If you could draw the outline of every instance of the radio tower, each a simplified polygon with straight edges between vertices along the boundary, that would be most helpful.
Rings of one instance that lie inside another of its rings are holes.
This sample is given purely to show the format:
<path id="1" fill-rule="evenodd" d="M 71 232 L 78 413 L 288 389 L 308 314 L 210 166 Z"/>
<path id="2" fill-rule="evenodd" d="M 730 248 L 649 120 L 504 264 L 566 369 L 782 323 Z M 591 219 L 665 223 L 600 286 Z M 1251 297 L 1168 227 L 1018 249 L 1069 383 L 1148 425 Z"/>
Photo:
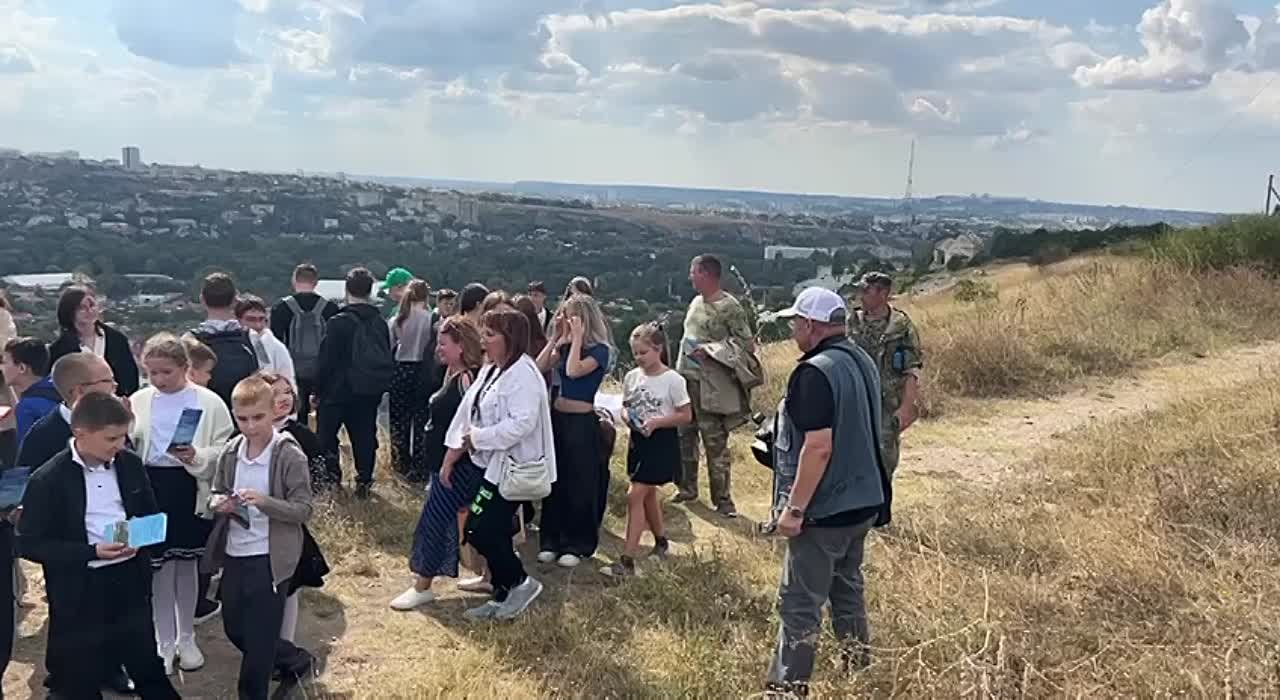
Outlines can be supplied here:
<path id="1" fill-rule="evenodd" d="M 907 220 L 909 226 L 914 225 L 913 200 L 913 186 L 914 166 L 916 142 L 914 138 L 911 143 L 906 186 L 903 202 L 903 207 Z"/>

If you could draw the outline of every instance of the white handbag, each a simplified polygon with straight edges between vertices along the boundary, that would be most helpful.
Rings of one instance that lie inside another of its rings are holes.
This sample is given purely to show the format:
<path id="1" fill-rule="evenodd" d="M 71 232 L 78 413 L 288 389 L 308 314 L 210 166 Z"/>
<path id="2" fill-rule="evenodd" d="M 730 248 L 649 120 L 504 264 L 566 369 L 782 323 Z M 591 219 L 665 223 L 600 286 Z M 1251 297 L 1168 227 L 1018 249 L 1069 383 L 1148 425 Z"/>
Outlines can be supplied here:
<path id="1" fill-rule="evenodd" d="M 552 486 L 545 458 L 527 462 L 518 462 L 509 455 L 504 458 L 504 470 L 498 488 L 500 496 L 508 502 L 518 502 L 537 501 L 547 497 L 551 492 Z"/>

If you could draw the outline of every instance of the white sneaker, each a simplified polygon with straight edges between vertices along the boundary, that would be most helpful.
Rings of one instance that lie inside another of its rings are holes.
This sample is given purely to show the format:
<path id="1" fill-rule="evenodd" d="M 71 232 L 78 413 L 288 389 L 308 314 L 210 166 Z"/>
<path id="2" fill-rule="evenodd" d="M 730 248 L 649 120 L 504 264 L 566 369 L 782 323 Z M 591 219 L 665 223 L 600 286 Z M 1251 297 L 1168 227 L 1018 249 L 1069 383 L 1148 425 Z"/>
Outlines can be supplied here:
<path id="1" fill-rule="evenodd" d="M 177 648 L 175 644 L 162 644 L 158 646 L 158 653 L 163 663 L 166 675 L 171 676 L 176 675 L 176 666 Z"/>
<path id="2" fill-rule="evenodd" d="M 418 607 L 431 603 L 435 597 L 431 590 L 420 591 L 412 586 L 391 601 L 390 606 L 393 610 L 402 611 L 410 611 Z"/>
<path id="3" fill-rule="evenodd" d="M 537 556 L 537 561 L 546 564 L 556 561 L 557 557 L 554 552 L 545 550 L 539 552 Z"/>
<path id="4" fill-rule="evenodd" d="M 501 607 L 501 603 L 491 600 L 478 607 L 466 610 L 463 614 L 464 618 L 473 621 L 480 621 L 493 619 Z"/>
<path id="5" fill-rule="evenodd" d="M 198 670 L 205 665 L 205 658 L 195 641 L 194 637 L 189 637 L 179 641 L 176 652 L 177 664 L 181 670 L 189 672 Z"/>
<path id="6" fill-rule="evenodd" d="M 527 575 L 525 581 L 510 590 L 506 600 L 500 604 L 494 615 L 495 619 L 506 620 L 513 619 L 525 611 L 528 607 L 543 591 L 543 585 L 537 580 Z"/>
<path id="7" fill-rule="evenodd" d="M 491 583 L 485 580 L 483 576 L 479 576 L 461 580 L 457 585 L 457 589 L 464 592 L 475 593 L 491 594 L 493 591 Z"/>
<path id="8" fill-rule="evenodd" d="M 560 567 L 567 568 L 572 568 L 576 567 L 581 563 L 581 559 L 577 556 L 572 554 L 564 554 L 557 559 L 557 563 Z"/>

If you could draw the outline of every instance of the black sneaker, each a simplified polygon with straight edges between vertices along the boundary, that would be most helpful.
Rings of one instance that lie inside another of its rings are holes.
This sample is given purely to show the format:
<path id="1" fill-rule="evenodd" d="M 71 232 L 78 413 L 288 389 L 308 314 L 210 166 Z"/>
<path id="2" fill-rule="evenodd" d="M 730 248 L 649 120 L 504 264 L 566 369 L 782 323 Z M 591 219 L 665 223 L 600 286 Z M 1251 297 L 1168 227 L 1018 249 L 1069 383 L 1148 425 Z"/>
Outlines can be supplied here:
<path id="1" fill-rule="evenodd" d="M 600 573 L 611 578 L 623 578 L 632 577 L 637 574 L 635 563 L 630 556 L 622 555 L 617 562 L 605 566 L 600 569 Z"/>
<path id="2" fill-rule="evenodd" d="M 730 503 L 723 503 L 716 507 L 717 513 L 726 518 L 738 518 L 738 513 L 734 505 Z"/>
<path id="3" fill-rule="evenodd" d="M 366 483 L 361 483 L 356 485 L 355 492 L 355 498 L 358 500 L 369 500 L 371 493 L 371 485 Z"/>
<path id="4" fill-rule="evenodd" d="M 207 598 L 202 598 L 197 601 L 194 619 L 194 626 L 200 626 L 218 617 L 222 609 L 221 603 Z"/>
<path id="5" fill-rule="evenodd" d="M 657 538 L 654 546 L 651 551 L 651 556 L 661 558 L 665 558 L 669 555 L 670 547 L 669 538 L 663 537 L 661 538 Z"/>
<path id="6" fill-rule="evenodd" d="M 696 493 L 689 493 L 681 492 L 674 496 L 671 502 L 676 504 L 697 501 L 698 497 Z"/>

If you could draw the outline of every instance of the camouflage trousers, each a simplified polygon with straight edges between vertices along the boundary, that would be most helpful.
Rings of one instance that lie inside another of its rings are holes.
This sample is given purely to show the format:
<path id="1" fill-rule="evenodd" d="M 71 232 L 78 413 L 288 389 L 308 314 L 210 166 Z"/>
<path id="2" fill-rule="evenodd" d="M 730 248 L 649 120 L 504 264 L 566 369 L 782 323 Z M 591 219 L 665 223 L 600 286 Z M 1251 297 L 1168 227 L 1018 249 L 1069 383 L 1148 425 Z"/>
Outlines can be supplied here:
<path id="1" fill-rule="evenodd" d="M 881 452 L 885 468 L 890 478 L 892 478 L 898 466 L 900 457 L 900 433 L 897 415 L 889 415 L 885 421 L 886 424 L 882 427 L 880 439 L 881 445 Z"/>
<path id="2" fill-rule="evenodd" d="M 681 475 L 678 482 L 679 494 L 696 497 L 698 493 L 698 457 L 699 437 L 705 454 L 709 474 L 712 506 L 734 508 L 731 492 L 731 459 L 728 445 L 730 430 L 726 415 L 709 413 L 699 410 L 700 400 L 699 382 L 689 379 L 687 386 L 694 412 L 694 422 L 679 429 L 681 450 Z"/>

